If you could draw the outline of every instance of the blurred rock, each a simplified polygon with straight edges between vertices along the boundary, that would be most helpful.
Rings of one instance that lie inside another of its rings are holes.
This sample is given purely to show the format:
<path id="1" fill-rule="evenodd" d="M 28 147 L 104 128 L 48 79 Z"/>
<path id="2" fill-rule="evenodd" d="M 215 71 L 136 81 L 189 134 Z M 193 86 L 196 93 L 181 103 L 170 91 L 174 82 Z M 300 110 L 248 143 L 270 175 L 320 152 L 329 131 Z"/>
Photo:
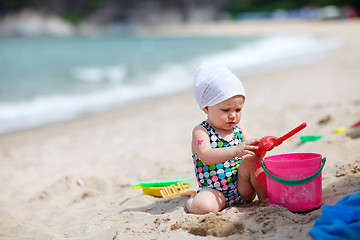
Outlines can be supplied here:
<path id="1" fill-rule="evenodd" d="M 352 128 L 347 132 L 347 136 L 351 137 L 351 138 L 355 139 L 360 137 L 360 126 L 358 127 Z"/>
<path id="2" fill-rule="evenodd" d="M 332 119 L 330 115 L 326 115 L 322 117 L 321 117 L 318 122 L 319 125 L 323 125 L 329 123 L 331 120 Z"/>
<path id="3" fill-rule="evenodd" d="M 74 26 L 70 23 L 65 21 L 58 17 L 54 16 L 48 16 L 32 10 L 27 9 L 22 11 L 17 14 L 9 14 L 4 17 L 0 22 L 0 37 L 13 36 L 25 36 L 29 37 L 36 36 L 71 36 L 74 32 Z"/>

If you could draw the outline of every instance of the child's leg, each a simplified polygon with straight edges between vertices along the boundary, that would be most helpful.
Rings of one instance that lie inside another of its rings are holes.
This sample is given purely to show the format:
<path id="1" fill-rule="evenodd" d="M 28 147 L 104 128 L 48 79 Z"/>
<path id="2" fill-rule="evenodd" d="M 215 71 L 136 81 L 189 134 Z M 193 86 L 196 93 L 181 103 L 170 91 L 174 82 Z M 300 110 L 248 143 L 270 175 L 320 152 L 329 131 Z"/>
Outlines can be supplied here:
<path id="1" fill-rule="evenodd" d="M 241 196 L 246 202 L 251 202 L 255 197 L 257 193 L 259 200 L 263 202 L 267 200 L 267 195 L 266 176 L 262 168 L 261 169 L 260 157 L 253 155 L 246 155 L 241 161 L 238 170 L 238 178 L 237 182 L 238 186 L 238 190 Z"/>
<path id="2" fill-rule="evenodd" d="M 209 188 L 205 188 L 200 191 L 200 192 L 193 196 L 188 200 L 186 204 L 186 208 L 190 213 L 199 214 L 204 214 L 212 212 L 217 212 L 221 210 L 225 207 L 225 199 L 224 195 L 220 192 L 214 189 Z"/>

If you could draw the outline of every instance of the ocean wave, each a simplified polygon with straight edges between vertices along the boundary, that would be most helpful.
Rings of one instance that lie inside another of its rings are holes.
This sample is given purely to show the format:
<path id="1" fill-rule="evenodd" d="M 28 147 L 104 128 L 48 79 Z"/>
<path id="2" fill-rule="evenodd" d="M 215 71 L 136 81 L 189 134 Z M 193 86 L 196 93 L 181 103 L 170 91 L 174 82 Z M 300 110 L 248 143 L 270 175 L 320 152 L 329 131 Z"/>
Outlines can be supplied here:
<path id="1" fill-rule="evenodd" d="M 62 121 L 76 118 L 85 114 L 93 113 L 120 106 L 136 100 L 174 93 L 191 89 L 194 71 L 201 62 L 208 61 L 226 65 L 240 76 L 257 73 L 289 65 L 310 61 L 320 57 L 332 50 L 342 45 L 338 39 L 328 38 L 317 38 L 306 35 L 277 35 L 264 38 L 247 45 L 242 45 L 237 48 L 191 59 L 186 62 L 176 63 L 170 63 L 132 77 L 138 79 L 146 79 L 146 81 L 128 81 L 129 76 L 127 68 L 122 65 L 114 65 L 102 67 L 83 67 L 74 69 L 72 75 L 76 80 L 96 83 L 107 81 L 115 83 L 111 87 L 90 93 L 38 96 L 24 102 L 0 102 L 0 133 L 8 132 L 37 126 L 52 122 Z"/>
<path id="2" fill-rule="evenodd" d="M 200 57 L 197 62 L 207 61 L 228 66 L 240 76 L 247 75 L 287 66 L 312 61 L 323 56 L 330 51 L 339 47 L 343 44 L 338 38 L 316 38 L 310 35 L 294 35 L 284 34 L 282 35 L 277 35 L 269 36 L 246 46 L 240 46 L 235 49 L 205 56 Z"/>
<path id="3" fill-rule="evenodd" d="M 75 68 L 72 72 L 71 74 L 74 79 L 87 82 L 102 82 L 106 81 L 113 82 L 121 82 L 125 80 L 127 74 L 127 70 L 124 66 L 120 65 L 116 66 L 94 67 L 87 67 Z"/>
<path id="4" fill-rule="evenodd" d="M 147 84 L 135 85 L 122 85 L 117 87 L 95 92 L 85 94 L 69 95 L 62 95 L 40 96 L 28 101 L 14 103 L 6 102 L 0 103 L 0 133 L 3 133 L 34 127 L 48 123 L 73 119 L 83 115 L 102 111 L 123 105 L 136 100 L 149 98 L 161 95 L 169 94 L 185 90 L 189 88 L 190 84 L 189 78 L 191 78 L 189 71 L 181 65 L 171 64 L 165 66 L 159 71 L 146 76 L 149 80 Z"/>

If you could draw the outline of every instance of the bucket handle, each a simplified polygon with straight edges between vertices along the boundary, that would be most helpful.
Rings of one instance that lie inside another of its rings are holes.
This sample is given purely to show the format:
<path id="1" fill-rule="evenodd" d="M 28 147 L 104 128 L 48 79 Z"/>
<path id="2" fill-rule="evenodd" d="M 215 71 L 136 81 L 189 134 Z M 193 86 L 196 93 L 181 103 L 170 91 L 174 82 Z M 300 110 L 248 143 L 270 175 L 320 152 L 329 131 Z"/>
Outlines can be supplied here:
<path id="1" fill-rule="evenodd" d="M 264 171 L 268 177 L 277 182 L 286 185 L 293 185 L 291 186 L 297 185 L 301 185 L 309 182 L 315 179 L 322 171 L 326 161 L 326 160 L 325 156 L 322 160 L 322 163 L 320 167 L 315 173 L 308 177 L 302 179 L 296 180 L 288 180 L 280 178 L 276 176 L 269 172 L 266 168 L 263 160 L 261 160 L 261 165 Z"/>

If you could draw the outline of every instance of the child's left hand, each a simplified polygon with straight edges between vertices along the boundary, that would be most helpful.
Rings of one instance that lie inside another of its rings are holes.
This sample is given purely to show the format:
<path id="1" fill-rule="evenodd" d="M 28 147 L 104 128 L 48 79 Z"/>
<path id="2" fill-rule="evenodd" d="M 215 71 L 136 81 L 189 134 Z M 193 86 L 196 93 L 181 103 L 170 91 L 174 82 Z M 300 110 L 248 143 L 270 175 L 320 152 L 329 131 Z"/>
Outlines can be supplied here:
<path id="1" fill-rule="evenodd" d="M 258 146 L 259 140 L 257 139 L 251 139 L 244 141 L 234 147 L 236 147 L 236 151 L 235 152 L 236 156 L 240 157 L 249 154 L 254 155 L 256 150 L 258 150 Z"/>

